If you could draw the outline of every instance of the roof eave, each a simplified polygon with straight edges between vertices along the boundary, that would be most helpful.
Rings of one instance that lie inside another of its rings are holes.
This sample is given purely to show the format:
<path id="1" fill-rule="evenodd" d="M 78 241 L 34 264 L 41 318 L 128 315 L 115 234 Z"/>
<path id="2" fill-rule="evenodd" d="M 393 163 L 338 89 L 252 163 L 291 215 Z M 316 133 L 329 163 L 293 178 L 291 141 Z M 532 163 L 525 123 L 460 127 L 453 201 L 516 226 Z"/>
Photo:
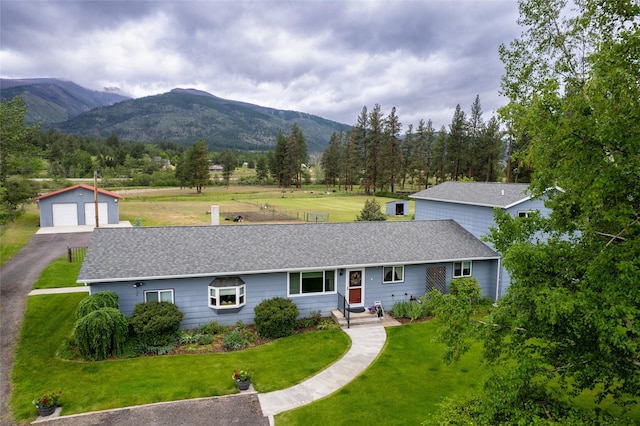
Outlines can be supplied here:
<path id="1" fill-rule="evenodd" d="M 363 264 L 351 264 L 309 267 L 286 268 L 263 270 L 227 271 L 193 274 L 168 275 L 148 276 L 138 276 L 114 278 L 105 279 L 93 278 L 78 279 L 76 283 L 87 285 L 98 282 L 103 283 L 130 281 L 158 280 L 171 279 L 199 278 L 220 276 L 239 275 L 251 275 L 290 272 L 300 272 L 313 270 L 334 269 L 344 269 L 363 268 L 380 267 L 392 265 L 412 265 L 423 264 L 446 263 L 461 261 L 496 260 L 500 258 L 499 253 L 494 256 L 486 256 L 464 257 L 445 259 L 441 259 L 426 261 L 405 261 Z"/>

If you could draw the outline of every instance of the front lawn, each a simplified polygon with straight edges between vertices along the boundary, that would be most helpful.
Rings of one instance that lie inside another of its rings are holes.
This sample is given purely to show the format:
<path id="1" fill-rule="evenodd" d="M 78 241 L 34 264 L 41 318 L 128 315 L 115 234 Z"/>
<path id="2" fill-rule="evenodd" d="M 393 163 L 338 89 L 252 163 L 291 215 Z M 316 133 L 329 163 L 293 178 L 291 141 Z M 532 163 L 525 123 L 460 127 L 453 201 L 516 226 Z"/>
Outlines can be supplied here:
<path id="1" fill-rule="evenodd" d="M 82 284 L 76 283 L 82 264 L 81 260 L 70 263 L 67 256 L 65 255 L 51 262 L 42 272 L 38 280 L 33 287 L 35 289 L 41 289 L 67 287 L 82 286 Z"/>
<path id="2" fill-rule="evenodd" d="M 432 342 L 439 323 L 435 320 L 386 328 L 388 338 L 385 348 L 374 364 L 355 380 L 329 397 L 298 409 L 276 415 L 276 425 L 374 424 L 395 425 L 418 425 L 437 409 L 437 405 L 447 396 L 464 395 L 480 388 L 486 376 L 480 362 L 480 348 L 475 347 L 456 364 L 446 365 L 442 363 L 443 346 Z"/>
<path id="3" fill-rule="evenodd" d="M 37 394 L 50 390 L 62 390 L 61 402 L 63 415 L 149 403 L 236 393 L 235 383 L 231 377 L 234 369 L 249 369 L 255 372 L 253 382 L 257 391 L 264 392 L 285 388 L 300 382 L 331 364 L 348 350 L 350 342 L 346 334 L 339 330 L 308 332 L 277 340 L 265 345 L 237 352 L 143 357 L 96 362 L 76 362 L 62 360 L 55 355 L 62 343 L 71 334 L 78 302 L 87 295 L 72 294 L 29 296 L 12 374 L 12 392 L 10 405 L 17 422 L 31 421 L 38 413 L 31 402 Z"/>

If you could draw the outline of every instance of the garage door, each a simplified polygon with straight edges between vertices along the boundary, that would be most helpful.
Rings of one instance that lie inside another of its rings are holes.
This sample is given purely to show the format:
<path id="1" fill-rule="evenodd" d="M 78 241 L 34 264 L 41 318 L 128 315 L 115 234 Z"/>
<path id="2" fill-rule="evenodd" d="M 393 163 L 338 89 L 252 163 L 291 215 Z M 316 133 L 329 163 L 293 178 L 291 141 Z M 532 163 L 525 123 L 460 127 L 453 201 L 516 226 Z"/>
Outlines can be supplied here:
<path id="1" fill-rule="evenodd" d="M 74 203 L 52 203 L 53 221 L 53 226 L 78 226 L 78 220 L 77 205 Z"/>
<path id="2" fill-rule="evenodd" d="M 95 225 L 95 203 L 85 203 L 84 207 L 85 215 L 85 225 Z M 108 203 L 98 203 L 99 225 L 108 224 Z"/>

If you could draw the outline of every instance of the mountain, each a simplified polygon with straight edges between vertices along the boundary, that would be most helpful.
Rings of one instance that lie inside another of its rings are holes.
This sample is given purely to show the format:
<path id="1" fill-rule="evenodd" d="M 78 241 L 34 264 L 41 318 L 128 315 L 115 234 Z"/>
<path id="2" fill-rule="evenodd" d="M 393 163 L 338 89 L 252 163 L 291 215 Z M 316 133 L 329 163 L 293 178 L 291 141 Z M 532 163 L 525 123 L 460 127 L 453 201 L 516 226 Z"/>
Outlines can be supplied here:
<path id="1" fill-rule="evenodd" d="M 16 96 L 21 96 L 27 106 L 27 113 L 25 118 L 26 124 L 41 123 L 45 125 L 65 121 L 95 108 L 109 105 L 129 99 L 129 98 L 116 93 L 111 88 L 104 92 L 95 91 L 84 88 L 70 81 L 51 78 L 37 78 L 35 79 L 0 79 L 0 99 L 4 101 L 11 99 Z"/>
<path id="2" fill-rule="evenodd" d="M 350 126 L 305 113 L 292 111 L 285 111 L 217 97 L 209 93 L 194 89 L 175 89 L 167 93 L 123 101 L 109 106 L 96 108 L 63 122 L 52 125 L 62 133 L 90 136 L 105 137 L 115 134 L 122 140 L 145 142 L 158 141 L 171 141 L 190 145 L 200 139 L 204 140 L 213 151 L 228 148 L 244 150 L 262 150 L 274 148 L 278 133 L 289 134 L 293 123 L 297 123 L 305 135 L 309 152 L 322 151 L 327 147 L 331 135 L 343 129 L 347 130 Z"/>

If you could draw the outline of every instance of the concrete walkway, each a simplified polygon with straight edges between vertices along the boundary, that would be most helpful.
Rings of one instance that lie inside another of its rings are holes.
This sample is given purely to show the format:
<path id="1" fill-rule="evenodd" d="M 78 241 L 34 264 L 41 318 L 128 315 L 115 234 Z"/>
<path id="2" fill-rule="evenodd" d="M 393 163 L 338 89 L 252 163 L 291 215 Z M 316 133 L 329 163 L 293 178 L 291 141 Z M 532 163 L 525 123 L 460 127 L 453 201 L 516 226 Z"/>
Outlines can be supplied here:
<path id="1" fill-rule="evenodd" d="M 75 287 L 57 288 L 37 289 L 31 290 L 28 294 L 28 296 L 44 295 L 49 294 L 78 293 L 89 293 L 91 287 L 87 286 L 79 286 Z"/>
<path id="2" fill-rule="evenodd" d="M 249 391 L 235 395 L 189 400 L 175 401 L 65 416 L 59 416 L 60 408 L 51 416 L 38 418 L 34 423 L 62 426 L 79 426 L 100 424 L 111 425 L 133 425 L 150 417 L 149 410 L 154 410 L 158 416 L 158 407 L 166 408 L 166 412 L 159 418 L 154 418 L 153 424 L 171 425 L 180 424 L 198 425 L 203 423 L 203 413 L 208 411 L 207 422 L 215 418 L 218 425 L 237 424 L 238 414 L 244 412 L 241 423 L 252 425 L 268 424 L 275 425 L 274 415 L 303 406 L 330 395 L 356 378 L 378 357 L 386 342 L 385 327 L 400 324 L 391 318 L 385 317 L 384 321 L 373 325 L 362 325 L 342 330 L 351 338 L 351 346 L 344 356 L 324 370 L 303 382 L 290 388 L 257 395 L 251 386 Z M 50 294 L 88 291 L 88 286 L 34 290 L 28 295 Z M 255 416 L 250 421 L 247 410 Z M 225 419 L 218 417 L 224 412 Z M 179 418 L 173 417 L 179 412 Z"/>
<path id="3" fill-rule="evenodd" d="M 384 346 L 386 339 L 386 333 L 383 325 L 372 325 L 355 327 L 343 330 L 348 334 L 352 341 L 351 347 L 345 356 L 326 369 L 302 383 L 286 389 L 258 395 L 263 414 L 270 417 L 270 424 L 274 415 L 308 404 L 331 394 L 350 382 L 368 367 L 377 357 Z"/>

